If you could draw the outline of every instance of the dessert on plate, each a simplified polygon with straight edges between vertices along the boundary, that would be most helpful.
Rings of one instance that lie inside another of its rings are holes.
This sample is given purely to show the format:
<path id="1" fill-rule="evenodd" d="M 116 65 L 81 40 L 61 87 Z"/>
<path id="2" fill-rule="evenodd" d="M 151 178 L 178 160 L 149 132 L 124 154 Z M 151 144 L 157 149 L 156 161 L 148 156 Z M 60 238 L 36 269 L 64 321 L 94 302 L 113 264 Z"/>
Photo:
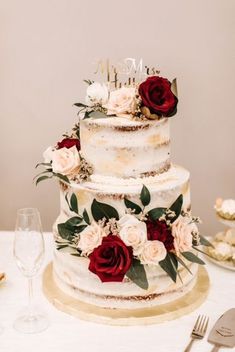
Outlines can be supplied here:
<path id="1" fill-rule="evenodd" d="M 218 215 L 224 219 L 229 220 L 235 220 L 235 200 L 233 199 L 227 199 L 223 200 L 222 198 L 217 198 L 215 206 L 215 209 Z"/>

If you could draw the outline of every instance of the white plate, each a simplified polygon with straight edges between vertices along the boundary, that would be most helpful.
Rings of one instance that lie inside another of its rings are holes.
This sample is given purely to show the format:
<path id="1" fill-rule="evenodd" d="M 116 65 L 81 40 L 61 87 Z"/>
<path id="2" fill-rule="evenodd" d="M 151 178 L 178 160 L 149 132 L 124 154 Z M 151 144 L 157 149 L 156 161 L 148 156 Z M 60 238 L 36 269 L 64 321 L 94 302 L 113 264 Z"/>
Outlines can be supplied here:
<path id="1" fill-rule="evenodd" d="M 210 261 L 216 265 L 225 269 L 232 270 L 230 271 L 235 271 L 235 267 L 231 262 L 231 264 L 227 261 L 219 261 L 213 258 L 206 255 L 206 258 Z"/>
<path id="2" fill-rule="evenodd" d="M 232 270 L 230 271 L 235 271 L 235 266 L 234 264 L 229 262 L 230 261 L 219 261 L 212 257 L 208 255 L 205 255 L 205 256 L 208 260 L 216 265 L 225 269 Z M 209 237 L 205 237 L 209 240 L 207 241 L 213 242 L 213 238 L 208 236 Z M 207 248 L 205 245 L 204 248 L 205 252 L 207 252 Z"/>
<path id="3" fill-rule="evenodd" d="M 235 220 L 228 220 L 223 218 L 219 216 L 218 217 L 219 221 L 223 224 L 231 228 L 235 228 Z"/>

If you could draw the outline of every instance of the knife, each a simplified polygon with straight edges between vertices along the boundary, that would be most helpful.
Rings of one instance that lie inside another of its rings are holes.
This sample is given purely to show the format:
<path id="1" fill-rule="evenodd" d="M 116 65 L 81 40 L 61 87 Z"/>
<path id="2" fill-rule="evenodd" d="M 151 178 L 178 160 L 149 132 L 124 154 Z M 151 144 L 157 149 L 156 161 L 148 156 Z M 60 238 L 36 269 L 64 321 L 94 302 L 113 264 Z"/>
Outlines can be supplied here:
<path id="1" fill-rule="evenodd" d="M 232 308 L 224 313 L 217 321 L 211 331 L 208 337 L 208 342 L 209 342 L 215 345 L 211 352 L 217 352 L 222 347 L 226 347 L 231 348 L 235 346 L 235 308 Z"/>

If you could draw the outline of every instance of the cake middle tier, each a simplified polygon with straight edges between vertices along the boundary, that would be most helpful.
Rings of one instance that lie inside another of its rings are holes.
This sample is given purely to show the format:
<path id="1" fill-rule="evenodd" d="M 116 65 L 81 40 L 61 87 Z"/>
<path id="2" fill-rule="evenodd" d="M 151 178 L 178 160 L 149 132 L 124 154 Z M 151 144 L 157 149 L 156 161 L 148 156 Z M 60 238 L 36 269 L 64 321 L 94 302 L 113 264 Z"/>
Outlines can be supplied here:
<path id="1" fill-rule="evenodd" d="M 147 211 L 153 208 L 160 207 L 170 207 L 181 193 L 183 196 L 183 208 L 185 211 L 190 210 L 191 205 L 190 200 L 189 172 L 180 166 L 172 165 L 168 171 L 160 175 L 146 177 L 144 178 L 120 179 L 113 177 L 109 177 L 92 175 L 91 180 L 80 184 L 72 184 L 68 185 L 61 182 L 61 211 L 55 225 L 66 220 L 74 215 L 69 209 L 66 199 L 70 197 L 73 192 L 76 195 L 79 208 L 79 213 L 82 214 L 85 208 L 92 220 L 91 211 L 91 205 L 94 199 L 100 202 L 109 204 L 115 208 L 118 212 L 120 217 L 124 215 L 126 211 L 124 200 L 124 196 L 135 203 L 140 204 L 140 194 L 143 184 L 149 189 L 151 196 L 151 201 L 145 210 Z"/>
<path id="2" fill-rule="evenodd" d="M 170 165 L 170 142 L 169 119 L 165 118 L 158 120 L 138 121 L 125 118 L 115 117 L 96 119 L 92 118 L 80 120 L 80 129 L 81 152 L 86 161 L 92 166 L 94 174 L 126 178 L 131 177 L 141 177 L 163 173 L 169 169 Z"/>

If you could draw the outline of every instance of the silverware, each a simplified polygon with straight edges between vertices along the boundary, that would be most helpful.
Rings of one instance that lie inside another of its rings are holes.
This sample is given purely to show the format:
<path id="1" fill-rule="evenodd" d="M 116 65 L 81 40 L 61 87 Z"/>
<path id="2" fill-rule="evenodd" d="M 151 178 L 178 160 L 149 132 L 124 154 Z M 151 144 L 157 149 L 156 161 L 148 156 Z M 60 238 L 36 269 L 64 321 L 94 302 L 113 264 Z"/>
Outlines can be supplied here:
<path id="1" fill-rule="evenodd" d="M 217 321 L 211 331 L 208 337 L 208 342 L 209 342 L 215 345 L 212 350 L 211 352 L 217 352 L 222 347 L 226 347 L 231 348 L 235 346 L 235 308 L 232 308 L 224 313 Z"/>
<path id="2" fill-rule="evenodd" d="M 185 349 L 184 352 L 188 352 L 190 351 L 194 341 L 197 339 L 202 339 L 205 335 L 207 328 L 209 319 L 208 317 L 203 315 L 199 315 L 198 317 L 191 333 L 191 340 Z"/>

